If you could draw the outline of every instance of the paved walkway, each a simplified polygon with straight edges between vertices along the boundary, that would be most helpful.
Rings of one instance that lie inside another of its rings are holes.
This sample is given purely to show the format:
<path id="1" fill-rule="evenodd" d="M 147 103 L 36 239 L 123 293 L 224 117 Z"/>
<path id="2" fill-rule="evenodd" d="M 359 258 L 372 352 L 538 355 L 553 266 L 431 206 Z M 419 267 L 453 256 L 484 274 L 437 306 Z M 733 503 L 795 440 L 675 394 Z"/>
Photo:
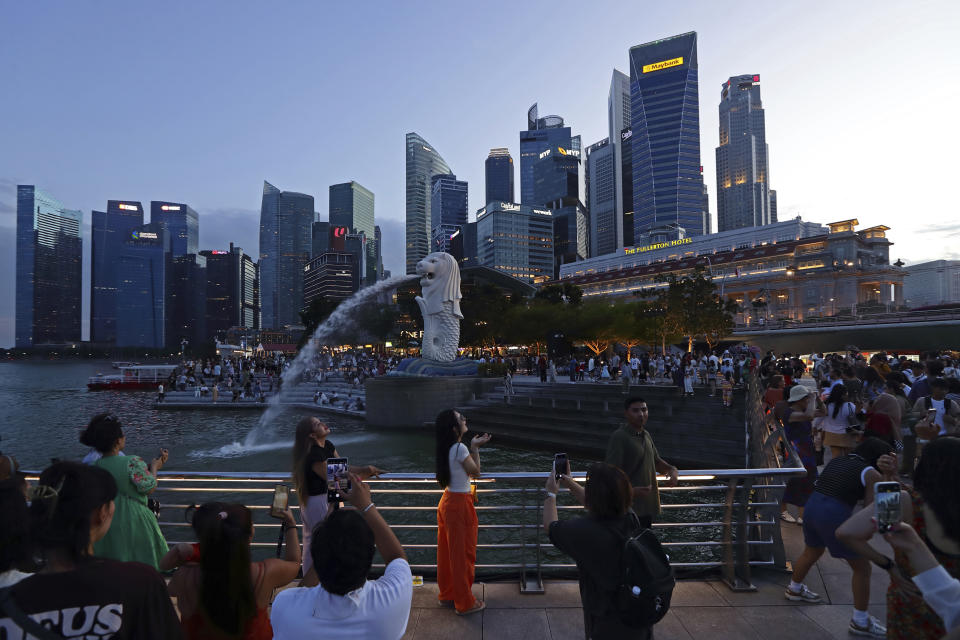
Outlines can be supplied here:
<path id="1" fill-rule="evenodd" d="M 825 598 L 822 604 L 793 603 L 784 599 L 783 591 L 789 580 L 789 574 L 770 570 L 756 571 L 752 578 L 759 591 L 748 593 L 735 593 L 720 581 L 683 581 L 677 584 L 669 614 L 654 628 L 656 640 L 798 640 L 814 638 L 848 638 L 847 626 L 852 612 L 851 573 L 846 564 L 825 554 L 806 580 L 806 584 Z M 547 582 L 544 595 L 521 595 L 516 583 L 476 584 L 474 594 L 486 601 L 487 610 L 462 618 L 436 604 L 436 584 L 415 587 L 413 604 L 405 639 L 418 640 L 454 638 L 458 640 L 506 639 L 539 640 L 582 640 L 584 636 L 579 594 L 576 582 Z M 885 620 L 885 595 L 888 579 L 886 572 L 875 569 L 872 576 L 870 613 Z M 803 547 L 801 530 L 797 525 L 782 524 L 788 558 L 798 557 Z"/>

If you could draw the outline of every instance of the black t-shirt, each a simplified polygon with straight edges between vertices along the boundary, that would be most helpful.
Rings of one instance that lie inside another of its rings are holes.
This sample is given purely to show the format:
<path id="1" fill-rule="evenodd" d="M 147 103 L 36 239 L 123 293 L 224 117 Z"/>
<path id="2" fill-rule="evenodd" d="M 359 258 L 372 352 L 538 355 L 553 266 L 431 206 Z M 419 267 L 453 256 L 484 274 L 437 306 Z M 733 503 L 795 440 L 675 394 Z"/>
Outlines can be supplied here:
<path id="1" fill-rule="evenodd" d="M 622 625 L 615 618 L 612 608 L 612 603 L 622 579 L 622 552 L 626 536 L 635 532 L 635 526 L 630 515 L 618 520 L 601 521 L 589 516 L 554 522 L 549 529 L 549 538 L 556 548 L 573 558 L 578 567 L 580 592 L 588 637 L 597 640 L 650 637 L 650 629 L 638 629 Z"/>
<path id="2" fill-rule="evenodd" d="M 305 467 L 304 471 L 307 490 L 307 494 L 311 496 L 322 495 L 327 492 L 326 474 L 319 475 L 315 473 L 312 468 L 313 464 L 317 462 L 325 462 L 328 458 L 335 457 L 335 445 L 328 440 L 322 448 L 316 444 L 312 445 L 304 463 Z"/>
<path id="3" fill-rule="evenodd" d="M 173 640 L 183 638 L 180 624 L 163 580 L 152 567 L 136 562 L 125 562 L 96 558 L 82 564 L 72 571 L 35 575 L 23 580 L 12 587 L 13 600 L 21 610 L 50 631 L 68 638 L 128 640 Z M 0 639 L 19 639 L 29 636 L 0 610 Z"/>

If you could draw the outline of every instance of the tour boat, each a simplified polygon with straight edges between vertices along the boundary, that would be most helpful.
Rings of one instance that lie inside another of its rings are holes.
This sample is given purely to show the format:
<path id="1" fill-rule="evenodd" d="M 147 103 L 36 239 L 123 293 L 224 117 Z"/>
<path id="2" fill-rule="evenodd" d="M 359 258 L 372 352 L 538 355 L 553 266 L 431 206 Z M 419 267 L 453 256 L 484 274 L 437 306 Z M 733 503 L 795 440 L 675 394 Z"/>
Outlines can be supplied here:
<path id="1" fill-rule="evenodd" d="M 172 372 L 176 369 L 176 365 L 131 365 L 119 367 L 120 375 L 107 375 L 99 374 L 90 378 L 87 385 L 89 390 L 155 390 L 159 384 L 164 383 L 168 380 Z"/>
<path id="2" fill-rule="evenodd" d="M 127 367 L 141 364 L 137 362 L 119 361 L 117 362 L 112 362 L 111 364 L 112 368 L 118 370 L 124 367 Z"/>

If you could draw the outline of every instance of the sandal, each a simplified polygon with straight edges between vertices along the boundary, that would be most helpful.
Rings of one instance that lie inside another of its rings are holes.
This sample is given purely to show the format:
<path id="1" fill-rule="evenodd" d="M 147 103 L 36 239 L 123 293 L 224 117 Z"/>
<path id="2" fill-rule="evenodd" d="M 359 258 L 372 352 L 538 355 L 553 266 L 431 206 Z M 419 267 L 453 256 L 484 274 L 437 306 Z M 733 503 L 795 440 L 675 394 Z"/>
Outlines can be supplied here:
<path id="1" fill-rule="evenodd" d="M 485 604 L 482 600 L 476 599 L 474 606 L 469 609 L 462 611 L 456 611 L 457 615 L 463 616 L 472 614 L 481 611 L 485 609 Z"/>

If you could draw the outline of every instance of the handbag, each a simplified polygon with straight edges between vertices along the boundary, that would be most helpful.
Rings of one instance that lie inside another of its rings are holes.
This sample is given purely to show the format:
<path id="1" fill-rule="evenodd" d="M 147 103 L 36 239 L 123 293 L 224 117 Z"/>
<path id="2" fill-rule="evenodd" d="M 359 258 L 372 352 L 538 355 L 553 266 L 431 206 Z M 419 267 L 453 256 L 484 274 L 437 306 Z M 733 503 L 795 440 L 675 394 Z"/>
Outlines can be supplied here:
<path id="1" fill-rule="evenodd" d="M 8 587 L 0 590 L 0 609 L 8 616 L 12 619 L 17 626 L 32 637 L 42 640 L 63 640 L 62 636 L 54 633 L 41 625 L 31 618 L 17 605 L 12 596 L 12 587 Z"/>

